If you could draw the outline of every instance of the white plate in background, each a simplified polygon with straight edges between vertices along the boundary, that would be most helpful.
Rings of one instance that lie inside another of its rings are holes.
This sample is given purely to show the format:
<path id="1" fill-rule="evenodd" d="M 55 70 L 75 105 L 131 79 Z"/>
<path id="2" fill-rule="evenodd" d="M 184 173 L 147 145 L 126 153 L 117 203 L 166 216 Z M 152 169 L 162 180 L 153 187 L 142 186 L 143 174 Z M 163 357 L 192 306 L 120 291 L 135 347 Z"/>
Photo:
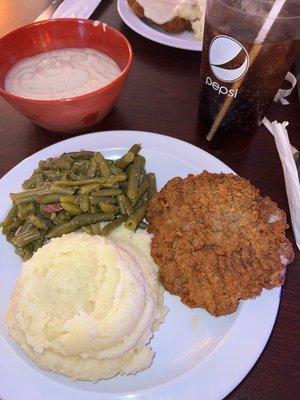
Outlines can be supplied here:
<path id="1" fill-rule="evenodd" d="M 202 51 L 202 41 L 197 40 L 192 32 L 185 32 L 177 34 L 168 33 L 158 26 L 149 22 L 144 19 L 142 20 L 136 16 L 136 15 L 129 6 L 126 0 L 118 0 L 117 6 L 118 12 L 124 23 L 137 33 L 144 37 L 161 44 L 181 49 L 196 51 Z"/>

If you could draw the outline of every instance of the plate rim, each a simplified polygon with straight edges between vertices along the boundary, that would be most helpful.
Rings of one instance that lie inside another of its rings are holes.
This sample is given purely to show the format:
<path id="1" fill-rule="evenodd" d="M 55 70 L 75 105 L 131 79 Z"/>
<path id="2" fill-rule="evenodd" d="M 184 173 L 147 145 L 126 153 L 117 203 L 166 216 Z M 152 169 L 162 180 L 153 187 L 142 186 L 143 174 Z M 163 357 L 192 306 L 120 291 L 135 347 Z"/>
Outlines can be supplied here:
<path id="1" fill-rule="evenodd" d="M 195 39 L 195 41 L 190 41 L 178 38 L 172 35 L 165 33 L 159 31 L 146 24 L 134 14 L 128 5 L 126 0 L 117 0 L 117 8 L 119 15 L 125 24 L 138 34 L 154 42 L 171 47 L 185 50 L 201 52 L 203 45 L 203 40 L 201 41 Z"/>
<path id="2" fill-rule="evenodd" d="M 81 399 L 83 395 L 88 399 L 92 399 L 96 397 L 101 400 L 123 400 L 128 399 L 128 395 L 132 395 L 135 399 L 162 400 L 166 398 L 175 399 L 187 398 L 191 400 L 197 400 L 200 392 L 197 383 L 197 373 L 206 365 L 217 364 L 218 368 L 223 367 L 228 368 L 224 376 L 218 376 L 219 382 L 223 382 L 220 387 L 212 383 L 205 395 L 206 400 L 215 399 L 221 399 L 228 394 L 241 382 L 251 369 L 261 354 L 272 332 L 276 319 L 279 307 L 281 288 L 276 288 L 270 291 L 264 291 L 263 295 L 254 300 L 249 300 L 243 303 L 239 317 L 235 321 L 231 328 L 219 345 L 200 363 L 193 368 L 178 377 L 167 382 L 147 389 L 123 393 L 95 392 L 85 390 L 81 388 L 64 385 L 41 374 L 40 382 L 51 388 L 56 387 L 61 389 L 60 393 L 55 396 L 56 400 L 65 399 L 69 395 L 74 400 Z M 100 142 L 116 142 L 118 138 L 122 142 L 154 141 L 153 148 L 160 148 L 158 141 L 171 144 L 166 151 L 158 153 L 168 153 L 173 146 L 180 146 L 180 155 L 184 148 L 199 155 L 213 160 L 220 167 L 226 171 L 233 172 L 226 164 L 202 149 L 180 139 L 156 133 L 136 130 L 114 130 L 110 131 L 99 131 L 80 135 L 57 142 L 34 153 L 19 163 L 4 175 L 0 180 L 0 188 L 8 178 L 29 163 L 35 162 L 43 154 L 74 142 L 78 147 L 89 145 L 89 141 L 95 145 L 96 139 L 100 149 L 121 149 L 123 145 L 116 146 L 112 144 L 107 148 Z M 228 350 L 234 346 L 247 356 L 241 369 L 239 360 L 222 359 Z M 258 302 L 262 308 L 267 306 L 268 313 L 264 315 L 255 315 L 254 319 L 247 316 L 247 310 L 251 312 L 254 302 Z M 4 384 L 4 378 L 0 384 L 0 393 L 6 400 L 21 400 L 24 396 L 9 395 L 2 393 Z M 248 328 L 243 343 L 235 343 L 235 333 L 244 332 L 243 322 Z M 0 334 L 0 347 L 6 355 L 12 350 Z M 215 378 L 217 370 L 207 371 L 207 368 L 201 376 L 205 376 L 206 385 L 209 378 Z M 2 377 L 11 376 L 5 366 L 0 365 L 0 372 Z M 258 316 L 261 330 L 252 332 L 253 324 L 257 322 Z M 196 382 L 196 387 L 192 388 L 192 392 L 187 392 L 187 387 Z M 253 339 L 256 343 L 253 351 L 249 354 L 249 346 L 253 345 Z M 45 394 L 42 399 L 47 400 L 52 399 L 51 395 Z M 238 373 L 233 370 L 233 377 L 230 368 L 238 368 Z M 147 145 L 143 147 L 151 151 Z M 58 150 L 57 155 L 62 151 Z"/>

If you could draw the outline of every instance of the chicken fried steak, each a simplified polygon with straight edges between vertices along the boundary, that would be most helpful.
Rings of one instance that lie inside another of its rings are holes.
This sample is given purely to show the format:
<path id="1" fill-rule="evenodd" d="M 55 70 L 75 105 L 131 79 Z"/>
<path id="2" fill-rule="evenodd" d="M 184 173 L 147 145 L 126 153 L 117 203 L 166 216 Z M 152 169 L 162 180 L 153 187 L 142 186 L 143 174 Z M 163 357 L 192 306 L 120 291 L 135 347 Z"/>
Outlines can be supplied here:
<path id="1" fill-rule="evenodd" d="M 262 197 L 257 189 L 246 180 L 232 174 L 213 174 L 205 171 L 198 176 L 190 175 L 184 179 L 177 177 L 169 181 L 161 191 L 155 195 L 148 205 L 147 214 L 150 232 L 154 234 L 151 246 L 151 253 L 158 266 L 161 280 L 165 288 L 170 292 L 179 296 L 183 302 L 190 307 L 203 307 L 213 315 L 218 316 L 234 312 L 237 308 L 239 300 L 253 298 L 260 294 L 263 288 L 270 289 L 283 284 L 287 264 L 291 262 L 294 256 L 292 246 L 285 236 L 287 226 L 285 213 L 268 197 Z"/>

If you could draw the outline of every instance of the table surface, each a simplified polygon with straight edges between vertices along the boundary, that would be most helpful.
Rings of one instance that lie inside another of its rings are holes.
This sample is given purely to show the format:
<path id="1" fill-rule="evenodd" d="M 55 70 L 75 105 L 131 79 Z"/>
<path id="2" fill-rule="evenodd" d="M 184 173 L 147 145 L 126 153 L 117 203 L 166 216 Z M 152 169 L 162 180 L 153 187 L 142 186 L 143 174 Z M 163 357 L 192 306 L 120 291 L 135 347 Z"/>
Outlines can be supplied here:
<path id="1" fill-rule="evenodd" d="M 206 143 L 198 140 L 197 117 L 199 86 L 200 53 L 175 49 L 161 45 L 139 36 L 122 22 L 116 10 L 116 1 L 103 0 L 92 17 L 110 24 L 124 33 L 131 43 L 134 51 L 134 62 L 126 87 L 116 106 L 101 124 L 95 127 L 90 131 L 123 129 L 155 132 L 182 139 L 206 149 Z M 292 400 L 298 398 L 300 390 L 299 338 L 300 326 L 299 316 L 300 256 L 296 248 L 293 233 L 289 229 L 288 236 L 294 245 L 295 261 L 289 266 L 282 294 L 282 298 L 278 316 L 272 335 L 263 353 L 251 371 L 239 386 L 228 396 L 225 400 Z M 245 153 L 237 155 L 225 155 L 214 151 L 210 151 L 243 177 L 248 179 L 261 190 L 262 195 L 268 194 L 279 206 L 288 213 L 288 207 L 281 164 L 271 135 L 261 126 L 249 148 Z M 36 126 L 16 111 L 0 98 L 0 177 L 23 159 L 41 149 L 65 138 L 62 134 L 50 133 Z M 0 36 L 16 27 L 34 20 L 49 4 L 51 0 L 0 0 L 0 13 L 1 19 Z M 267 114 L 269 120 L 289 121 L 289 133 L 291 142 L 295 147 L 300 148 L 300 113 L 296 93 L 289 106 L 273 104 Z"/>

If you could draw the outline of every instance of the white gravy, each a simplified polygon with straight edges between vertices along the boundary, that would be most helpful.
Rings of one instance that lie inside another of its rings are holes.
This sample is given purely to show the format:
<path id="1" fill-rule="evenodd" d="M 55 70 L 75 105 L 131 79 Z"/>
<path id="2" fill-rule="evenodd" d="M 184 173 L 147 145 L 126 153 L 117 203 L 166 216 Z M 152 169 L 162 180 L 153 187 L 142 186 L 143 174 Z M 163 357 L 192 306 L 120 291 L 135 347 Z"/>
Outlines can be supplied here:
<path id="1" fill-rule="evenodd" d="M 4 86 L 5 90 L 19 96 L 27 98 L 45 100 L 70 98 L 82 95 L 96 90 L 106 85 L 114 80 L 121 74 L 121 70 L 114 60 L 102 52 L 89 48 L 66 48 L 38 54 L 32 57 L 25 58 L 14 65 L 9 71 L 5 79 Z"/>
<path id="2" fill-rule="evenodd" d="M 160 25 L 170 21 L 175 18 L 179 14 L 179 10 L 183 7 L 187 7 L 189 8 L 194 6 L 198 4 L 199 0 L 137 0 L 138 3 L 143 7 L 145 16 Z"/>
<path id="3" fill-rule="evenodd" d="M 176 13 L 175 9 L 179 2 L 179 0 L 138 0 L 138 3 L 143 7 L 145 16 L 153 21 L 158 24 L 163 24 L 171 20 L 176 17 Z"/>

